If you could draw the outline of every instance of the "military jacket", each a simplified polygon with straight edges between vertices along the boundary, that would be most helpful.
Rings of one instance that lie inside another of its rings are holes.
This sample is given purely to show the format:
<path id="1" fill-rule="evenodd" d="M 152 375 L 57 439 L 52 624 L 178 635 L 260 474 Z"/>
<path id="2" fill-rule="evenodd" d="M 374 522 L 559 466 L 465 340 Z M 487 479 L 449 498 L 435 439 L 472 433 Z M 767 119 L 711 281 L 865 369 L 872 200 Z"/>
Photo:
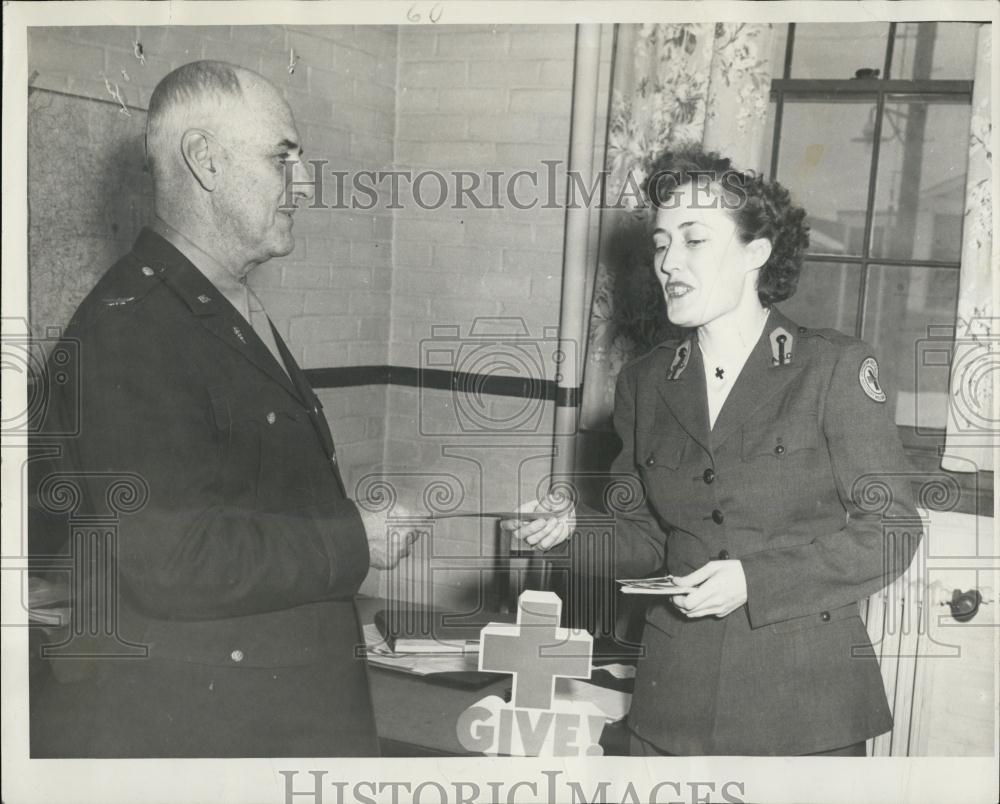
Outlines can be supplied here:
<path id="1" fill-rule="evenodd" d="M 624 446 L 611 471 L 642 482 L 647 503 L 616 517 L 616 577 L 633 577 L 661 572 L 684 575 L 712 560 L 740 559 L 747 581 L 747 604 L 727 616 L 687 619 L 663 598 L 655 598 L 647 611 L 643 640 L 647 655 L 640 663 L 629 723 L 637 734 L 673 754 L 803 754 L 844 746 L 889 730 L 892 722 L 876 660 L 859 613 L 859 601 L 881 589 L 909 565 L 921 534 L 907 475 L 907 464 L 869 345 L 831 330 L 806 330 L 772 309 L 762 334 L 718 415 L 714 428 L 709 427 L 704 369 L 696 337 L 663 345 L 622 369 L 616 390 L 615 426 Z"/>
<path id="2" fill-rule="evenodd" d="M 73 393 L 54 390 L 46 431 L 73 431 L 59 422 L 77 420 L 75 436 L 35 440 L 36 455 L 50 442 L 62 453 L 57 458 L 33 460 L 31 541 L 34 555 L 54 553 L 67 534 L 67 521 L 45 501 L 46 479 L 58 474 L 82 478 L 83 493 L 74 517 L 105 511 L 106 477 L 127 476 L 142 504 L 118 517 L 115 557 L 117 629 L 123 640 L 149 649 L 145 660 L 105 660 L 74 684 L 51 683 L 39 696 L 32 749 L 47 755 L 118 756 L 328 756 L 378 753 L 365 667 L 354 648 L 363 642 L 353 599 L 369 568 L 368 542 L 357 508 L 345 494 L 322 405 L 276 333 L 287 374 L 245 320 L 193 264 L 156 233 L 144 229 L 131 252 L 112 267 L 83 302 L 65 332 L 65 341 L 79 344 L 79 380 Z"/>

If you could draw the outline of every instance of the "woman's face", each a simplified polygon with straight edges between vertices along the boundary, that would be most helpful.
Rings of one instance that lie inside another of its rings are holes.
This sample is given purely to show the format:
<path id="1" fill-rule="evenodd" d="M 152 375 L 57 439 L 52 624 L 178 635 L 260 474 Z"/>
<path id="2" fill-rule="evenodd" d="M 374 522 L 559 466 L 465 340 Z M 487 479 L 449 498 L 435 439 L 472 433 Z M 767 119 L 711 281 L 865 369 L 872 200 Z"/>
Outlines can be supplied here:
<path id="1" fill-rule="evenodd" d="M 676 190 L 657 212 L 653 236 L 655 249 L 654 263 L 658 279 L 663 287 L 670 321 L 681 327 L 703 326 L 736 309 L 748 293 L 756 294 L 756 275 L 747 283 L 747 275 L 763 265 L 770 251 L 769 241 L 759 240 L 743 245 L 733 217 L 723 205 L 725 196 L 688 182 Z"/>

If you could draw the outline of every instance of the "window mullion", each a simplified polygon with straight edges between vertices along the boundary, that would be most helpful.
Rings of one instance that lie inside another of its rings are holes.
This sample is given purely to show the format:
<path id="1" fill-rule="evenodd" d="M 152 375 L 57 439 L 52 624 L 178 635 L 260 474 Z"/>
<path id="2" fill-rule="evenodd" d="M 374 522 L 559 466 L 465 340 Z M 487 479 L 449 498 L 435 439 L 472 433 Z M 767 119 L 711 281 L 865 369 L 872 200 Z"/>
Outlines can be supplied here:
<path id="1" fill-rule="evenodd" d="M 873 135 L 873 148 L 866 205 L 864 235 L 862 245 L 862 255 L 858 312 L 856 320 L 856 337 L 861 337 L 864 331 L 867 296 L 867 281 L 871 256 L 871 240 L 874 223 L 874 209 L 877 186 L 877 181 L 885 100 L 885 93 L 879 89 L 877 99 Z"/>

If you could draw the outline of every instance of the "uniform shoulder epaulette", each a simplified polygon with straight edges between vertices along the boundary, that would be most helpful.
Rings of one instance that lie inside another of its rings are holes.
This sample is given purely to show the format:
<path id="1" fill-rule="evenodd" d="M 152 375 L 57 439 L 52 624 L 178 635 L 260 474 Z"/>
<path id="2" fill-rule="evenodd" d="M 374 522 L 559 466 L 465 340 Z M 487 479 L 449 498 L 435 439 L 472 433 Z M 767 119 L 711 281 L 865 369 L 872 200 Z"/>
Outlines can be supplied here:
<path id="1" fill-rule="evenodd" d="M 160 285 L 163 273 L 162 267 L 144 264 L 132 254 L 127 254 L 117 261 L 101 278 L 77 311 L 75 322 L 79 327 L 93 324 L 107 315 L 129 311 L 135 308 L 152 290 Z"/>
<path id="2" fill-rule="evenodd" d="M 811 329 L 800 326 L 799 331 L 805 337 L 812 335 L 820 338 L 831 343 L 844 346 L 860 342 L 857 338 L 834 329 L 826 328 Z"/>

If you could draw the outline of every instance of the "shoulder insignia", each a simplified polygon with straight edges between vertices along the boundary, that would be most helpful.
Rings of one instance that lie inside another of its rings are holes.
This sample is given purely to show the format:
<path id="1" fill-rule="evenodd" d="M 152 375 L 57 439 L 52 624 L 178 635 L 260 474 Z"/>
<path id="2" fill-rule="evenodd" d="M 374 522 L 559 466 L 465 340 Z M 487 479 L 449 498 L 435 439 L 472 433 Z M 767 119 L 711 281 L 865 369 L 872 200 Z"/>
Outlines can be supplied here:
<path id="1" fill-rule="evenodd" d="M 782 366 L 790 363 L 793 356 L 793 348 L 794 338 L 785 328 L 778 326 L 770 333 L 770 339 L 772 355 L 772 366 Z"/>
<path id="2" fill-rule="evenodd" d="M 690 357 L 691 347 L 691 340 L 687 339 L 680 344 L 677 348 L 667 375 L 667 380 L 675 380 L 680 377 L 687 365 Z"/>
<path id="3" fill-rule="evenodd" d="M 117 307 L 126 305 L 135 300 L 136 296 L 129 296 L 125 297 L 117 297 L 103 298 L 102 301 L 105 306 L 110 307 Z"/>
<path id="4" fill-rule="evenodd" d="M 874 357 L 869 356 L 862 361 L 859 371 L 859 379 L 861 387 L 865 394 L 875 402 L 884 403 L 886 400 L 886 395 L 884 391 L 881 387 L 878 380 L 878 364 Z"/>

